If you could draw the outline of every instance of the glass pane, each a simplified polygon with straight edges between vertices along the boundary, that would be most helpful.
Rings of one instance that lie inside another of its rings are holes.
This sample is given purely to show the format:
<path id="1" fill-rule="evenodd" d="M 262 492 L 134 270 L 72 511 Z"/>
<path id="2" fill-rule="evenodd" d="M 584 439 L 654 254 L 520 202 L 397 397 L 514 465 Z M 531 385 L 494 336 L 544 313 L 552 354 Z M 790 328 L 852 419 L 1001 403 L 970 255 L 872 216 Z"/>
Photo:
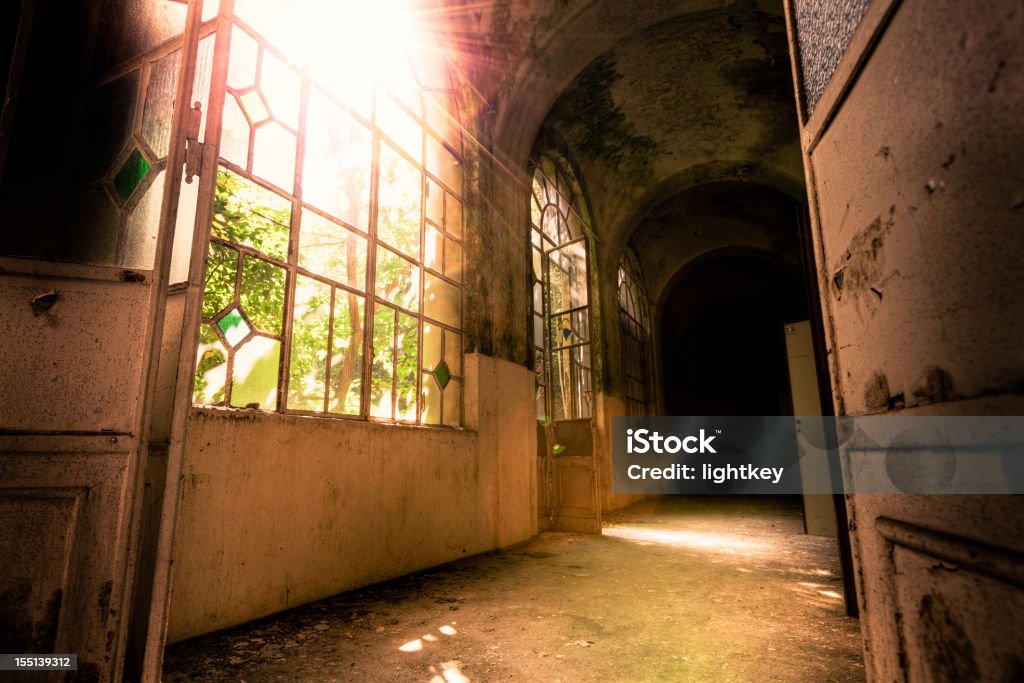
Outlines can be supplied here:
<path id="1" fill-rule="evenodd" d="M 440 179 L 449 189 L 459 194 L 462 192 L 462 175 L 458 159 L 448 148 L 432 135 L 427 135 L 427 154 L 426 167 L 429 172 Z"/>
<path id="2" fill-rule="evenodd" d="M 375 306 L 373 336 L 373 364 L 371 370 L 370 415 L 376 417 L 393 418 L 393 410 L 394 349 L 395 313 L 390 307 Z"/>
<path id="3" fill-rule="evenodd" d="M 458 281 L 462 281 L 462 246 L 450 238 L 445 240 L 445 274 L 450 278 Z"/>
<path id="4" fill-rule="evenodd" d="M 212 229 L 213 235 L 228 241 L 249 246 L 269 256 L 282 260 L 287 258 L 291 202 L 272 191 L 226 169 L 221 168 L 218 173 Z"/>
<path id="5" fill-rule="evenodd" d="M 380 96 L 377 101 L 376 121 L 381 130 L 403 150 L 415 160 L 422 162 L 423 148 L 423 131 L 422 126 L 394 101 L 390 96 Z"/>
<path id="6" fill-rule="evenodd" d="M 274 410 L 276 406 L 277 389 L 280 355 L 280 341 L 256 335 L 234 353 L 231 395 L 230 404 L 235 407 L 262 408 L 266 410 Z"/>
<path id="7" fill-rule="evenodd" d="M 233 95 L 228 94 L 225 98 L 222 122 L 222 133 L 219 151 L 220 157 L 241 167 L 245 168 L 247 165 L 250 135 L 250 126 L 241 109 L 240 105 Z"/>
<path id="8" fill-rule="evenodd" d="M 534 316 L 534 345 L 542 350 L 545 347 L 544 340 L 545 335 L 544 322 L 542 317 L 538 315 L 539 316 Z"/>
<path id="9" fill-rule="evenodd" d="M 301 20 L 305 16 L 297 10 L 296 4 L 290 0 L 235 0 L 234 7 L 235 15 L 242 20 L 273 45 L 286 54 L 302 54 L 304 41 Z"/>
<path id="10" fill-rule="evenodd" d="M 258 60 L 258 43 L 246 32 L 236 25 L 232 30 L 227 82 L 228 86 L 238 91 L 255 85 Z"/>
<path id="11" fill-rule="evenodd" d="M 425 321 L 423 326 L 424 334 L 422 365 L 423 369 L 432 371 L 442 359 L 442 341 L 444 334 L 443 328 Z"/>
<path id="12" fill-rule="evenodd" d="M 421 196 L 422 190 L 422 175 L 416 167 L 386 144 L 381 143 L 380 148 L 380 171 L 377 232 L 379 238 L 412 257 L 419 258 Z"/>
<path id="13" fill-rule="evenodd" d="M 582 309 L 573 313 L 551 316 L 552 347 L 565 346 L 589 341 L 589 318 L 587 309 Z"/>
<path id="14" fill-rule="evenodd" d="M 303 210 L 298 252 L 298 260 L 300 267 L 338 282 L 361 290 L 365 289 L 367 252 L 367 241 L 364 237 L 309 210 Z"/>
<path id="15" fill-rule="evenodd" d="M 442 272 L 442 252 L 444 248 L 444 238 L 441 232 L 432 226 L 428 225 L 425 228 L 424 253 L 423 259 L 425 267 Z"/>
<path id="16" fill-rule="evenodd" d="M 142 137 L 159 159 L 166 156 L 168 150 L 177 72 L 181 51 L 176 51 L 152 63 L 143 112 Z"/>
<path id="17" fill-rule="evenodd" d="M 202 313 L 204 318 L 212 318 L 233 302 L 234 298 L 238 255 L 234 250 L 211 241 L 207 260 Z"/>
<path id="18" fill-rule="evenodd" d="M 246 321 L 237 307 L 231 309 L 222 317 L 217 321 L 217 325 L 230 347 L 235 348 L 240 344 L 249 336 L 252 331 L 251 327 Z"/>
<path id="19" fill-rule="evenodd" d="M 428 126 L 450 145 L 457 150 L 461 149 L 461 141 L 460 130 L 457 124 L 456 108 L 453 95 L 449 93 L 431 92 L 424 94 L 426 119 Z"/>
<path id="20" fill-rule="evenodd" d="M 133 149 L 126 159 L 113 179 L 114 188 L 121 199 L 127 201 L 143 181 L 151 167 L 151 163 L 146 159 L 138 149 Z"/>
<path id="21" fill-rule="evenodd" d="M 193 403 L 212 405 L 223 402 L 226 382 L 227 352 L 210 324 L 202 324 L 200 331 L 200 337 L 197 352 L 196 374 L 194 380 Z"/>
<path id="22" fill-rule="evenodd" d="M 417 318 L 400 312 L 398 316 L 398 327 L 396 333 L 396 340 L 398 352 L 396 367 L 397 375 L 396 418 L 402 420 L 413 421 L 417 420 L 417 381 L 419 374 L 418 361 L 419 338 L 418 331 L 419 327 Z"/>
<path id="23" fill-rule="evenodd" d="M 135 70 L 85 94 L 80 120 L 80 129 L 83 133 L 78 136 L 78 148 L 75 155 L 74 178 L 82 183 L 100 179 L 107 174 L 121 153 L 129 145 L 134 123 L 140 79 L 139 71 Z"/>
<path id="24" fill-rule="evenodd" d="M 587 277 L 585 243 L 581 241 L 570 244 L 550 253 L 548 261 L 549 277 L 549 301 L 550 311 L 555 313 L 587 304 Z"/>
<path id="25" fill-rule="evenodd" d="M 550 204 L 545 206 L 542 214 L 541 225 L 542 230 L 546 236 L 557 244 L 562 243 L 558 231 L 558 216 L 556 207 Z"/>
<path id="26" fill-rule="evenodd" d="M 445 229 L 451 234 L 459 238 L 463 236 L 463 213 L 461 201 L 450 193 L 446 194 L 446 214 Z"/>
<path id="27" fill-rule="evenodd" d="M 61 240 L 61 259 L 80 263 L 107 264 L 115 264 L 116 246 L 120 230 L 120 216 L 108 193 L 101 187 L 92 187 L 73 195 L 69 203 L 68 226 Z"/>
<path id="28" fill-rule="evenodd" d="M 260 330 L 274 334 L 281 334 L 286 274 L 283 268 L 246 255 L 243 259 L 243 267 L 240 296 L 240 301 L 248 317 Z"/>
<path id="29" fill-rule="evenodd" d="M 190 267 L 193 242 L 195 231 L 195 222 L 198 205 L 198 197 L 199 181 L 195 181 L 191 183 L 183 182 L 179 184 L 179 200 L 170 269 L 170 283 L 174 284 L 188 281 Z"/>
<path id="30" fill-rule="evenodd" d="M 461 381 L 453 379 L 444 390 L 443 421 L 444 424 L 456 426 L 461 424 L 461 415 L 462 385 Z"/>
<path id="31" fill-rule="evenodd" d="M 258 124 L 269 119 L 270 115 L 268 106 L 258 90 L 251 90 L 238 96 L 238 101 L 241 103 L 242 107 L 250 122 L 254 124 Z"/>
<path id="32" fill-rule="evenodd" d="M 117 65 L 170 39 L 183 31 L 187 7 L 183 4 L 172 2 L 140 2 L 136 0 L 107 0 L 90 8 L 99 12 L 94 18 L 98 27 L 93 58 L 90 64 L 93 74 Z"/>
<path id="33" fill-rule="evenodd" d="M 345 111 L 331 102 L 322 94 L 315 90 L 310 93 L 307 116 L 306 148 L 303 167 L 303 195 L 305 200 L 345 222 L 364 231 L 368 229 L 369 211 L 370 176 L 372 156 L 372 137 L 370 131 Z"/>
<path id="34" fill-rule="evenodd" d="M 426 183 L 426 206 L 425 210 L 426 218 L 439 226 L 444 226 L 444 199 L 445 193 L 441 185 L 433 178 L 428 176 Z"/>
<path id="35" fill-rule="evenodd" d="M 215 34 L 210 34 L 200 40 L 198 45 L 196 67 L 192 91 L 192 103 L 198 102 L 202 111 L 199 141 L 205 142 L 206 127 L 209 108 L 209 95 L 213 64 Z M 205 15 L 215 3 L 208 2 L 203 5 Z"/>
<path id="36" fill-rule="evenodd" d="M 130 214 L 127 223 L 127 231 L 124 256 L 121 264 L 130 268 L 153 269 L 157 237 L 160 221 L 164 187 L 165 171 L 160 171 L 154 179 Z"/>
<path id="37" fill-rule="evenodd" d="M 363 297 L 335 289 L 335 303 L 331 366 L 330 401 L 329 411 L 355 415 L 361 414 L 361 400 L 363 353 Z"/>
<path id="38" fill-rule="evenodd" d="M 292 340 L 289 365 L 287 408 L 296 410 L 323 411 L 324 405 L 330 325 L 331 286 L 298 274 L 296 281 L 292 329 Z"/>
<path id="39" fill-rule="evenodd" d="M 451 373 L 455 376 L 461 376 L 462 372 L 462 335 L 446 329 L 444 333 L 445 341 L 445 359 L 450 369 Z"/>
<path id="40" fill-rule="evenodd" d="M 375 287 L 376 295 L 390 302 L 417 312 L 419 308 L 419 288 L 420 268 L 407 260 L 378 245 L 377 252 Z"/>
<path id="41" fill-rule="evenodd" d="M 461 290 L 453 285 L 427 272 L 424 287 L 424 315 L 453 327 L 461 327 Z"/>
<path id="42" fill-rule="evenodd" d="M 265 50 L 260 77 L 260 88 L 270 107 L 270 111 L 276 120 L 297 131 L 298 126 L 300 99 L 300 86 L 299 77 L 297 73 L 269 51 Z"/>
<path id="43" fill-rule="evenodd" d="M 296 149 L 296 136 L 275 121 L 256 128 L 253 156 L 253 173 L 263 178 L 288 192 L 292 192 L 294 185 Z"/>
<path id="44" fill-rule="evenodd" d="M 442 391 L 435 382 L 432 374 L 423 373 L 422 380 L 423 412 L 421 418 L 421 424 L 441 424 L 441 409 Z"/>

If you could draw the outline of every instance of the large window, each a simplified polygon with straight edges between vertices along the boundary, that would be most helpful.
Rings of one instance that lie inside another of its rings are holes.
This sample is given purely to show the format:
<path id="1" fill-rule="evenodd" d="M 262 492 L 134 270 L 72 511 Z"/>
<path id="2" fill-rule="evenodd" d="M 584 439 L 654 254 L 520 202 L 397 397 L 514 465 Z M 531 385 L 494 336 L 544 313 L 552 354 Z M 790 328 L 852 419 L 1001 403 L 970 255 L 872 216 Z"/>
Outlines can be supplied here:
<path id="1" fill-rule="evenodd" d="M 537 160 L 532 184 L 531 217 L 534 358 L 536 367 L 537 387 L 536 400 L 538 419 L 568 419 L 591 417 L 593 408 L 586 227 L 588 219 L 570 170 L 564 160 L 545 154 Z"/>
<path id="2" fill-rule="evenodd" d="M 627 415 L 647 415 L 651 406 L 650 379 L 650 329 L 647 297 L 641 280 L 639 265 L 633 252 L 627 248 L 620 262 L 618 270 L 618 291 L 621 355 L 624 384 L 624 396 Z"/>
<path id="3" fill-rule="evenodd" d="M 194 397 L 195 403 L 303 413 L 353 416 L 426 424 L 456 424 L 461 421 L 463 236 L 462 150 L 449 71 L 443 59 L 424 36 L 389 25 L 376 42 L 365 34 L 376 27 L 360 23 L 368 9 L 359 3 L 317 4 L 318 8 L 333 7 L 338 33 L 318 41 L 315 22 L 301 25 L 300 2 L 237 2 L 231 36 Z M 376 21 L 399 20 L 382 14 Z M 352 53 L 353 43 L 366 53 Z"/>

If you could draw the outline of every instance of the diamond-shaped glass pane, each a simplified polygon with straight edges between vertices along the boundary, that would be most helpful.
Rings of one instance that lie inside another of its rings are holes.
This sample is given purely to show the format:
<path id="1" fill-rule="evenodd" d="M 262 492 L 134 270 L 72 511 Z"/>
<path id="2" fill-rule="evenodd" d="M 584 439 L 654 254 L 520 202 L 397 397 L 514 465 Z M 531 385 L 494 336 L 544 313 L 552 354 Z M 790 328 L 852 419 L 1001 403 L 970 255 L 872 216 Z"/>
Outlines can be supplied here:
<path id="1" fill-rule="evenodd" d="M 132 195 L 145 176 L 151 166 L 138 149 L 134 149 L 114 178 L 114 185 L 121 199 L 128 200 Z"/>
<path id="2" fill-rule="evenodd" d="M 438 385 L 442 390 L 446 388 L 451 378 L 451 373 L 446 361 L 442 360 L 434 369 L 434 375 Z"/>
<path id="3" fill-rule="evenodd" d="M 266 104 L 259 92 L 255 90 L 251 90 L 243 95 L 239 98 L 246 112 L 253 123 L 258 123 L 270 118 L 270 114 Z"/>
<path id="4" fill-rule="evenodd" d="M 216 323 L 232 348 L 236 347 L 250 334 L 251 328 L 241 314 L 237 307 L 231 309 L 229 312 Z"/>

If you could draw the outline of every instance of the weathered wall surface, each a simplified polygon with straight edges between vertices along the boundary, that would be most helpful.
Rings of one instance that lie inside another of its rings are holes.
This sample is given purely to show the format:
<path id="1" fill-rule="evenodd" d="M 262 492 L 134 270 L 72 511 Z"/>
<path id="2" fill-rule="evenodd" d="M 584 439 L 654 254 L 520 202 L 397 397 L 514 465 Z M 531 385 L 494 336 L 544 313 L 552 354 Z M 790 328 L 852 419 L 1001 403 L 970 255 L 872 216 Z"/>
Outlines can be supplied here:
<path id="1" fill-rule="evenodd" d="M 533 423 L 533 376 L 526 368 L 470 353 L 466 358 L 466 430 L 432 429 L 253 412 L 194 409 L 190 425 L 175 558 L 169 634 L 171 642 L 217 630 L 350 589 L 524 540 L 536 533 L 535 433 L 522 427 Z"/>
<path id="2" fill-rule="evenodd" d="M 1018 150 L 1024 148 L 1024 7 L 1018 2 L 963 3 L 952 0 L 872 1 L 803 130 L 811 200 L 819 284 L 822 292 L 837 414 L 1019 415 L 1024 408 L 1024 297 L 1024 193 Z M 848 501 L 869 679 L 876 680 L 1014 680 L 1024 671 L 1024 649 L 1019 638 L 1024 604 L 1024 505 L 1016 496 L 853 496 Z"/>

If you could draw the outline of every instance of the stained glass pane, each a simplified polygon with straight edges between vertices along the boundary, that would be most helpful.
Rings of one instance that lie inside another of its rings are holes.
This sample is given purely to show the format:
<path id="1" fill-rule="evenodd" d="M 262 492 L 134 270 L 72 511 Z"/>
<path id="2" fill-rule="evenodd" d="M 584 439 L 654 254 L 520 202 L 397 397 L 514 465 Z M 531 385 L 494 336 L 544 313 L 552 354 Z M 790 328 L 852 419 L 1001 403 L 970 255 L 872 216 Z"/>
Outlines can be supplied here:
<path id="1" fill-rule="evenodd" d="M 61 240 L 61 259 L 80 263 L 115 264 L 116 248 L 120 224 L 119 212 L 105 189 L 101 187 L 92 187 L 84 190 L 72 196 L 68 213 L 68 226 Z"/>
<path id="2" fill-rule="evenodd" d="M 451 374 L 446 362 L 442 360 L 434 369 L 434 376 L 438 385 L 442 390 L 447 386 L 451 379 Z"/>
<path id="3" fill-rule="evenodd" d="M 256 77 L 259 45 L 247 32 L 236 25 L 232 30 L 227 82 L 229 87 L 239 90 L 253 86 L 256 82 Z"/>
<path id="4" fill-rule="evenodd" d="M 351 225 L 364 230 L 368 230 L 372 147 L 372 135 L 366 127 L 318 91 L 314 90 L 310 93 L 307 116 L 306 150 L 303 167 L 303 195 L 305 201 Z"/>
<path id="5" fill-rule="evenodd" d="M 281 342 L 264 337 L 257 336 L 252 338 L 234 353 L 231 398 L 230 402 L 232 406 L 262 408 L 268 410 L 275 410 L 276 404 Z"/>
<path id="6" fill-rule="evenodd" d="M 249 318 L 260 330 L 274 334 L 281 334 L 286 274 L 283 268 L 246 255 L 243 259 L 243 267 L 240 296 L 240 301 Z"/>
<path id="7" fill-rule="evenodd" d="M 234 250 L 211 241 L 207 260 L 202 313 L 204 318 L 212 318 L 231 303 L 234 299 L 238 255 Z"/>
<path id="8" fill-rule="evenodd" d="M 390 307 L 375 306 L 373 336 L 373 363 L 371 371 L 370 415 L 375 417 L 392 418 L 394 414 L 393 409 L 394 351 L 395 313 Z"/>
<path id="9" fill-rule="evenodd" d="M 445 341 L 445 359 L 453 375 L 458 376 L 462 374 L 462 335 L 446 329 L 444 333 Z"/>
<path id="10" fill-rule="evenodd" d="M 398 323 L 396 331 L 396 340 L 398 352 L 396 360 L 396 379 L 397 383 L 396 406 L 396 419 L 415 421 L 417 417 L 417 381 L 419 374 L 418 361 L 419 337 L 418 333 L 419 325 L 417 318 L 400 312 L 398 316 Z"/>
<path id="11" fill-rule="evenodd" d="M 366 238 L 307 209 L 302 211 L 302 220 L 298 251 L 299 266 L 307 270 L 361 290 L 365 288 L 366 274 L 367 246 Z"/>
<path id="12" fill-rule="evenodd" d="M 225 99 L 222 120 L 222 131 L 219 152 L 221 157 L 243 168 L 247 166 L 250 136 L 250 126 L 238 102 L 233 95 L 228 94 Z"/>
<path id="13" fill-rule="evenodd" d="M 275 121 L 256 128 L 253 156 L 253 173 L 289 192 L 293 190 L 294 184 L 297 137 Z"/>
<path id="14" fill-rule="evenodd" d="M 150 162 L 144 157 L 138 149 L 133 149 L 113 179 L 113 183 L 118 195 L 124 200 L 128 200 L 145 177 L 151 166 Z"/>
<path id="15" fill-rule="evenodd" d="M 196 371 L 194 382 L 193 401 L 197 403 L 211 405 L 223 402 L 226 382 L 227 352 L 210 324 L 203 324 L 200 329 L 200 338 L 197 350 Z"/>
<path id="16" fill-rule="evenodd" d="M 335 289 L 334 329 L 331 355 L 330 412 L 358 415 L 361 411 L 361 391 L 362 387 L 364 304 L 363 297 Z"/>
<path id="17" fill-rule="evenodd" d="M 445 273 L 448 277 L 457 281 L 462 281 L 463 264 L 462 246 L 457 242 L 449 238 L 445 240 Z"/>
<path id="18" fill-rule="evenodd" d="M 269 256 L 282 260 L 287 258 L 291 202 L 272 191 L 226 169 L 221 168 L 218 173 L 212 229 L 212 234 L 224 240 L 249 246 Z"/>
<path id="19" fill-rule="evenodd" d="M 167 155 L 170 136 L 170 127 L 176 83 L 177 72 L 181 51 L 176 51 L 152 63 L 143 112 L 142 129 L 142 137 L 159 159 Z"/>
<path id="20" fill-rule="evenodd" d="M 231 348 L 235 348 L 250 334 L 251 328 L 245 320 L 238 308 L 231 308 L 217 323 L 217 324 Z"/>
<path id="21" fill-rule="evenodd" d="M 424 287 L 424 315 L 450 326 L 457 327 L 461 326 L 461 290 L 438 277 L 427 272 Z"/>
<path id="22" fill-rule="evenodd" d="M 157 237 L 161 215 L 165 172 L 160 170 L 130 214 L 127 221 L 127 232 L 125 242 L 125 252 L 120 264 L 132 268 L 153 269 Z"/>
<path id="23" fill-rule="evenodd" d="M 260 76 L 260 88 L 268 103 L 273 117 L 278 121 L 293 129 L 298 129 L 300 97 L 300 84 L 298 74 L 273 54 L 269 51 L 265 51 Z"/>
<path id="24" fill-rule="evenodd" d="M 287 405 L 289 409 L 319 411 L 324 409 L 329 341 L 331 301 L 331 286 L 298 274 L 296 281 L 292 329 L 292 342 L 290 355 Z"/>
<path id="25" fill-rule="evenodd" d="M 589 318 L 587 308 L 571 313 L 551 316 L 552 347 L 565 346 L 589 341 Z"/>
<path id="26" fill-rule="evenodd" d="M 419 311 L 419 288 L 420 268 L 407 260 L 382 247 L 378 246 L 377 251 L 375 282 L 375 293 L 381 298 L 410 310 Z"/>
<path id="27" fill-rule="evenodd" d="M 419 259 L 421 197 L 422 189 L 421 185 L 422 175 L 412 164 L 386 144 L 380 144 L 380 170 L 377 231 L 378 237 L 406 254 Z"/>

